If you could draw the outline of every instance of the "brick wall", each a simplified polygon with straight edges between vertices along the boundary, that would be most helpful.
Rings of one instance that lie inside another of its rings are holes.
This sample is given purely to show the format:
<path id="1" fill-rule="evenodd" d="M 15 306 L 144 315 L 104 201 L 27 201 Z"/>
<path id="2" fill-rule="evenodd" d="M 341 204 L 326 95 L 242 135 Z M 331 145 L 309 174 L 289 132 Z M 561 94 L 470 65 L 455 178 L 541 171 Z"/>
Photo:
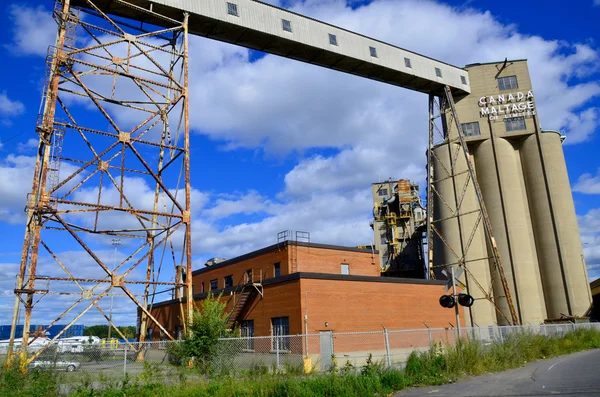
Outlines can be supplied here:
<path id="1" fill-rule="evenodd" d="M 328 273 L 331 274 L 341 274 L 341 264 L 345 263 L 349 265 L 349 271 L 350 275 L 380 276 L 380 274 L 378 254 L 373 254 L 370 252 L 359 252 L 355 251 L 321 248 L 309 246 L 297 246 L 298 271 L 303 272 Z"/>
<path id="2" fill-rule="evenodd" d="M 254 274 L 253 278 L 258 281 L 259 274 L 262 270 L 262 280 L 274 277 L 274 271 L 273 267 L 275 263 L 279 262 L 281 276 L 289 273 L 287 254 L 287 250 L 283 246 L 281 250 L 275 250 L 242 260 L 223 266 L 216 266 L 213 268 L 209 268 L 193 275 L 194 293 L 202 293 L 202 286 L 203 281 L 205 286 L 204 292 L 208 292 L 210 288 L 210 281 L 214 279 L 218 279 L 218 289 L 224 288 L 224 276 L 233 275 L 233 285 L 236 286 L 242 279 L 247 270 L 254 269 Z"/>

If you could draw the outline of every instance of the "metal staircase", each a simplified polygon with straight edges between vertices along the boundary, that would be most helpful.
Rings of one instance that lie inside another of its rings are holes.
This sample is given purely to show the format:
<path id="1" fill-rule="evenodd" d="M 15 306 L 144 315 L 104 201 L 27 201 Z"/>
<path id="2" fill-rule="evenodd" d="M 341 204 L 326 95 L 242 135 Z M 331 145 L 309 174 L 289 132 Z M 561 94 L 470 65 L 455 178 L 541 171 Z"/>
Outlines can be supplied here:
<path id="1" fill-rule="evenodd" d="M 247 272 L 234 289 L 228 303 L 231 308 L 231 311 L 227 320 L 227 326 L 232 327 L 237 323 L 239 323 L 247 308 L 251 305 L 255 298 L 259 295 L 263 298 L 262 269 L 251 269 L 251 271 Z"/>

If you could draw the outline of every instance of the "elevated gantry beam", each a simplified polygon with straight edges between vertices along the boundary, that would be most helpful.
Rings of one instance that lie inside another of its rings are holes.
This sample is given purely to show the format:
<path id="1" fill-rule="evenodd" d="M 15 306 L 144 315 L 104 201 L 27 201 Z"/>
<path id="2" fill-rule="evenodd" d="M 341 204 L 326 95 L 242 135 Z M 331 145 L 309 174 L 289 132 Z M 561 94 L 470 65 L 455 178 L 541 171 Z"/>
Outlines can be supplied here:
<path id="1" fill-rule="evenodd" d="M 183 13 L 189 13 L 189 33 L 301 61 L 417 91 L 442 96 L 445 84 L 452 89 L 455 97 L 470 93 L 468 71 L 353 32 L 264 3 L 252 0 L 95 0 L 95 4 L 101 7 L 102 12 L 150 24 L 167 27 L 173 26 L 168 17 L 181 22 Z M 73 0 L 73 6 L 88 7 L 86 0 Z"/>

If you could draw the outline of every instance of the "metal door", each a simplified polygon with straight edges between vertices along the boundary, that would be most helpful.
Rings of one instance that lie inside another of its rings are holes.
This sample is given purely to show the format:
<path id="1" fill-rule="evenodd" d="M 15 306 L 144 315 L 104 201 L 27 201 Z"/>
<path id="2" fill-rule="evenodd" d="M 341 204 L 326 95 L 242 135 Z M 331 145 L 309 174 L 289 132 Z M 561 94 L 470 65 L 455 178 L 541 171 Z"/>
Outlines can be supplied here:
<path id="1" fill-rule="evenodd" d="M 320 331 L 320 364 L 321 370 L 329 370 L 333 364 L 332 357 L 334 353 L 333 348 L 333 342 L 332 331 Z"/>

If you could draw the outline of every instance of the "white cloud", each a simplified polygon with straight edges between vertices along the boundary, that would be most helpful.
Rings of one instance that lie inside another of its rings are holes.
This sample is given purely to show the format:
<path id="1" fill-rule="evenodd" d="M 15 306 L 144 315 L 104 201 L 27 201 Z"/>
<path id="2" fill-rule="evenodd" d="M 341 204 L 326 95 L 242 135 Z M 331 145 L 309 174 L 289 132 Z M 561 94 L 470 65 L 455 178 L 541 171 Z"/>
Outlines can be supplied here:
<path id="1" fill-rule="evenodd" d="M 7 96 L 6 92 L 0 92 L 0 116 L 7 117 L 11 117 L 18 116 L 24 113 L 25 108 L 22 102 L 16 100 L 12 100 Z"/>
<path id="2" fill-rule="evenodd" d="M 224 194 L 216 200 L 216 204 L 212 207 L 203 211 L 202 215 L 208 216 L 209 218 L 216 219 L 220 219 L 228 217 L 235 214 L 254 214 L 268 211 L 270 205 L 270 201 L 255 191 L 251 191 L 238 197 L 228 194 Z"/>
<path id="3" fill-rule="evenodd" d="M 32 150 L 37 148 L 39 143 L 39 139 L 31 138 L 24 142 L 20 142 L 17 146 L 17 151 L 21 153 L 26 153 L 32 151 Z"/>
<path id="4" fill-rule="evenodd" d="M 600 168 L 597 172 L 596 176 L 593 176 L 589 173 L 582 174 L 578 179 L 577 183 L 573 187 L 573 191 L 586 194 L 600 194 Z"/>
<path id="5" fill-rule="evenodd" d="M 13 224 L 17 224 L 22 223 L 25 219 L 25 208 L 27 196 L 31 191 L 35 163 L 36 159 L 32 156 L 18 155 L 10 154 L 0 161 L 0 221 Z M 73 166 L 72 164 L 62 163 L 60 168 L 63 175 L 67 175 L 73 173 L 78 167 Z M 81 176 L 75 178 L 65 188 L 67 189 L 80 180 Z"/>
<path id="6" fill-rule="evenodd" d="M 594 7 L 595 6 L 600 6 L 600 0 L 593 0 Z"/>
<path id="7" fill-rule="evenodd" d="M 49 46 L 54 44 L 57 30 L 57 26 L 49 11 L 42 6 L 33 7 L 25 5 L 12 4 L 8 9 L 9 17 L 13 23 L 12 32 L 12 43 L 5 44 L 5 48 L 17 55 L 32 55 L 47 56 L 47 51 Z"/>
<path id="8" fill-rule="evenodd" d="M 600 208 L 590 210 L 585 214 L 578 217 L 578 221 L 583 245 L 583 249 L 587 267 L 589 279 L 593 280 L 600 277 Z"/>

